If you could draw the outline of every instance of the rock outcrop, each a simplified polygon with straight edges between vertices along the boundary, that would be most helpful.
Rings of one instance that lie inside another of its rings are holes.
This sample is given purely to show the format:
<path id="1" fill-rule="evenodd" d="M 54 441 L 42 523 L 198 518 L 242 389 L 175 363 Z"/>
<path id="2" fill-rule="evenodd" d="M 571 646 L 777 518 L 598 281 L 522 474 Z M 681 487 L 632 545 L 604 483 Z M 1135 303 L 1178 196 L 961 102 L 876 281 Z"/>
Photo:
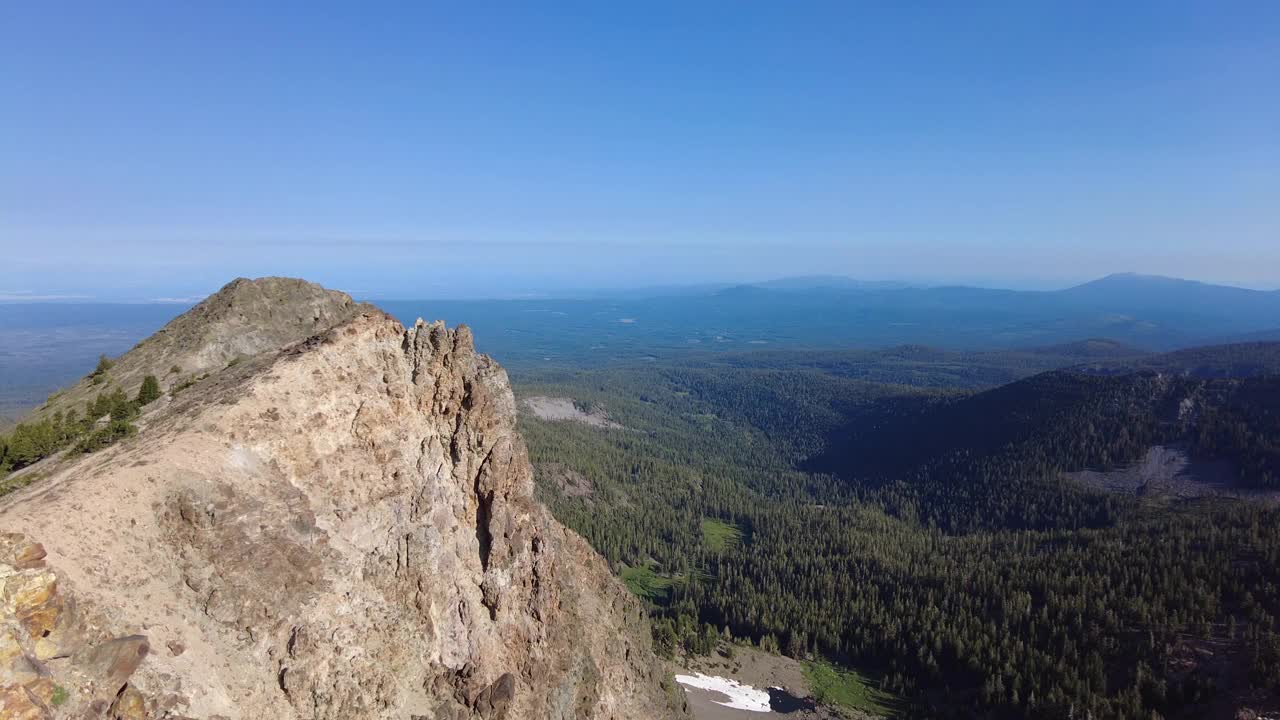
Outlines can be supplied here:
<path id="1" fill-rule="evenodd" d="M 0 534 L 0 718 L 44 719 L 56 716 L 73 696 L 80 699 L 76 716 L 123 718 L 142 718 L 147 716 L 131 713 L 130 706 L 141 697 L 127 682 L 151 649 L 143 636 L 113 637 L 79 611 L 75 600 L 59 587 L 58 576 L 46 566 L 43 546 L 18 533 Z"/>
<path id="2" fill-rule="evenodd" d="M 216 372 L 142 416 L 143 433 L 119 445 L 63 464 L 43 480 L 0 501 L 0 563 L 0 664 L 0 718 L 50 717 L 343 719 L 350 718 L 449 719 L 656 718 L 684 716 L 683 700 L 652 653 L 645 613 L 583 540 L 557 523 L 533 498 L 531 473 L 505 371 L 473 348 L 470 330 L 420 322 L 408 329 L 373 307 L 350 304 L 351 310 L 313 320 L 329 327 L 303 341 L 248 357 Z M 220 350 L 176 343 L 185 357 L 218 357 Z M 271 307 L 271 289 L 263 285 L 248 291 Z M 308 311 L 278 308 L 284 317 L 314 318 Z"/>

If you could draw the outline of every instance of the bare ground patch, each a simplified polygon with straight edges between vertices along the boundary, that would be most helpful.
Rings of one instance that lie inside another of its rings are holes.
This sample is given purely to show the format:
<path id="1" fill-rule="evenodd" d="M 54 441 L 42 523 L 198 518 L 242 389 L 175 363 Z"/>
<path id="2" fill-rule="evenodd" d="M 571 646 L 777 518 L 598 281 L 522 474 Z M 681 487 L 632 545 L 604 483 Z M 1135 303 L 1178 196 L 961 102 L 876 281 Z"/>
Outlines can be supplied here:
<path id="1" fill-rule="evenodd" d="M 594 486 L 590 479 L 573 469 L 560 463 L 535 463 L 534 468 L 536 477 L 545 485 L 554 487 L 567 497 L 580 498 L 588 505 L 593 505 Z"/>
<path id="2" fill-rule="evenodd" d="M 522 402 L 526 409 L 539 419 L 551 421 L 574 421 L 601 428 L 621 428 L 621 425 L 611 420 L 602 408 L 593 408 L 585 411 L 580 405 L 570 398 L 557 398 L 545 396 L 533 396 L 524 399 Z"/>
<path id="3" fill-rule="evenodd" d="M 1092 488 L 1128 495 L 1154 495 L 1185 499 L 1215 496 L 1271 502 L 1280 502 L 1280 492 L 1256 490 L 1240 487 L 1234 468 L 1229 462 L 1196 460 L 1191 458 L 1184 448 L 1159 445 L 1150 448 L 1141 460 L 1127 467 L 1109 471 L 1085 470 L 1062 473 L 1068 478 Z"/>
<path id="4" fill-rule="evenodd" d="M 697 673 L 730 679 L 755 688 L 770 690 L 771 712 L 761 712 L 725 707 L 722 703 L 728 699 L 725 694 L 681 685 L 684 689 L 695 720 L 764 720 L 773 716 L 804 720 L 828 720 L 842 717 L 837 711 L 817 705 L 812 698 L 812 692 L 800 662 L 784 656 L 775 655 L 750 647 L 732 645 L 731 658 L 725 654 L 728 645 L 722 645 L 719 651 L 709 656 L 687 658 L 683 669 L 676 672 Z M 861 720 L 874 717 L 847 710 L 845 717 Z"/>

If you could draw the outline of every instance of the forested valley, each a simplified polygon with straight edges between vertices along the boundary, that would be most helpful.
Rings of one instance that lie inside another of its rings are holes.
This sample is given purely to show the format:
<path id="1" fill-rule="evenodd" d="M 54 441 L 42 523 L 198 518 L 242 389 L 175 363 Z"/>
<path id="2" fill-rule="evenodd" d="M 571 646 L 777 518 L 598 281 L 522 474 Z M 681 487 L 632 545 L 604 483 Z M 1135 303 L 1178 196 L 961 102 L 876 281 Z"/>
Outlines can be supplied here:
<path id="1" fill-rule="evenodd" d="M 744 357 L 710 367 L 671 363 L 602 370 L 526 372 L 515 377 L 518 396 L 570 397 L 585 411 L 606 413 L 617 428 L 521 417 L 542 494 L 557 517 L 584 535 L 651 606 L 658 647 L 665 653 L 709 651 L 724 636 L 796 657 L 822 657 L 856 668 L 901 699 L 903 716 L 1019 718 L 1211 717 L 1243 698 L 1269 708 L 1280 693 L 1280 515 L 1274 502 L 1102 492 L 1064 478 L 1066 470 L 1122 468 L 1159 443 L 1230 463 L 1239 488 L 1274 489 L 1280 476 L 1280 381 L 1265 360 L 1275 356 L 1274 346 L 1244 352 L 1238 347 L 1195 354 L 1198 366 L 1225 369 L 1193 372 L 1174 364 L 1050 371 L 982 391 L 915 368 L 901 383 L 868 382 L 834 362 L 817 368 L 801 354 L 769 354 L 756 368 Z M 1211 362 L 1219 351 L 1231 362 Z"/>

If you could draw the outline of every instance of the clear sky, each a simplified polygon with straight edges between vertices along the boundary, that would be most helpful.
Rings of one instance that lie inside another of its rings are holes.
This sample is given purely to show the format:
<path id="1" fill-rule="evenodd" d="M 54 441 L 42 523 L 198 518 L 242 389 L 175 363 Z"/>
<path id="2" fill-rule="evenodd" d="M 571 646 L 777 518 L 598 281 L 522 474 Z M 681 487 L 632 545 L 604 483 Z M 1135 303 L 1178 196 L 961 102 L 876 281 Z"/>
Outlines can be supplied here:
<path id="1" fill-rule="evenodd" d="M 1266 287 L 1280 286 L 1280 3 L 1274 2 L 722 2 L 627 3 L 13 2 L 0 11 L 0 298 L 17 293 L 139 298 L 204 294 L 235 275 L 296 274 L 373 297 L 509 296 L 526 290 L 754 279 L 821 272 L 870 279 L 973 282 L 1014 287 L 1059 286 L 1117 271 L 1139 271 Z"/>

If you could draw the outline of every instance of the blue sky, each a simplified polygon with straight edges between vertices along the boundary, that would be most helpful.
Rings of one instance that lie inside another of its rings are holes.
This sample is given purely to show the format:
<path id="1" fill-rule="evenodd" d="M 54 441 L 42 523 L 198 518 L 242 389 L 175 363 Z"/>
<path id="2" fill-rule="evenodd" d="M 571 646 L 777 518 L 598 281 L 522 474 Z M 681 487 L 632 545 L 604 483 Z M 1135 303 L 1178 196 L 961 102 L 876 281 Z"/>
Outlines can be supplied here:
<path id="1" fill-rule="evenodd" d="M 1280 286 L 1280 6 L 1272 2 L 742 3 L 558 3 L 10 3 L 0 22 L 0 298 L 20 294 L 139 298 L 202 295 L 236 275 L 289 274 L 381 297 L 507 296 L 535 290 L 757 279 L 811 273 L 1026 287 L 1059 286 L 1117 271 L 1139 271 L 1266 287 Z"/>

